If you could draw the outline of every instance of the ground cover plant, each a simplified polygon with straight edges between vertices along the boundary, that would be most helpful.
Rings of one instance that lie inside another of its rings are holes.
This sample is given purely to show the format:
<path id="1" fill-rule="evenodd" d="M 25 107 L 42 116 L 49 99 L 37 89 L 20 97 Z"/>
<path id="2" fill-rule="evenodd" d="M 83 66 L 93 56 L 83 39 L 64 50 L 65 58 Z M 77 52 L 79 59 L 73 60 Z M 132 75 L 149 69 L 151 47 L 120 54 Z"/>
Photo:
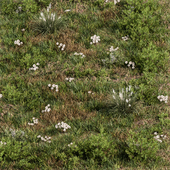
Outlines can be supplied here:
<path id="1" fill-rule="evenodd" d="M 170 137 L 169 100 L 169 56 L 170 39 L 169 35 L 170 13 L 168 0 L 157 1 L 153 0 L 117 0 L 88 0 L 84 1 L 62 0 L 2 0 L 0 6 L 0 137 L 0 169 L 105 169 L 168 169 L 170 165 Z"/>

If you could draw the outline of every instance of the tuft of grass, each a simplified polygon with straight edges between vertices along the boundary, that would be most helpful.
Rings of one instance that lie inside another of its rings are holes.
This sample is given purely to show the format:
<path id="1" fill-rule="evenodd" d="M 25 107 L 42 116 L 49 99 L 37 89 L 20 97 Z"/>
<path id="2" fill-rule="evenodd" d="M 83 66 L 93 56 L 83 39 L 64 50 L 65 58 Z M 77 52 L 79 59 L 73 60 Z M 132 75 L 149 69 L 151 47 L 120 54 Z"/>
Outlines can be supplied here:
<path id="1" fill-rule="evenodd" d="M 160 11 L 153 11 L 154 4 L 158 5 L 156 1 L 138 1 L 122 0 L 118 1 L 114 0 L 106 1 L 102 0 L 70 1 L 55 0 L 51 1 L 37 0 L 22 1 L 18 0 L 7 1 L 3 0 L 0 6 L 0 83 L 0 165 L 2 169 L 149 169 L 164 169 L 170 166 L 169 162 L 170 128 L 168 101 L 169 91 L 169 42 L 170 38 L 168 34 L 170 17 L 168 8 L 169 4 L 167 0 L 159 1 Z M 163 57 L 159 57 L 161 50 L 166 53 L 168 59 L 163 68 L 161 64 Z M 147 9 L 153 14 L 147 13 L 148 20 L 139 19 Z M 155 24 L 159 24 L 159 28 L 151 29 Z M 135 24 L 136 31 L 131 25 Z M 159 34 L 160 38 L 153 38 Z M 148 31 L 146 36 L 144 29 Z M 161 32 L 164 28 L 166 33 Z M 154 17 L 158 19 L 155 23 Z M 141 35 L 137 37 L 139 31 Z"/>

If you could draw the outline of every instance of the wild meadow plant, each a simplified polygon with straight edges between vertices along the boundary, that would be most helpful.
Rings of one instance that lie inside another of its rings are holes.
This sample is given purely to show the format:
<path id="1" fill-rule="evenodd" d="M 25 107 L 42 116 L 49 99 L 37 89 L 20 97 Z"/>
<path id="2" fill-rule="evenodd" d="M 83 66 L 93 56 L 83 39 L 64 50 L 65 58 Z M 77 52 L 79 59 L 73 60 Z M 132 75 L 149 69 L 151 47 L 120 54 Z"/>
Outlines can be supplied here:
<path id="1" fill-rule="evenodd" d="M 13 2 L 11 1 L 13 0 L 8 0 L 4 1 L 1 1 L 1 13 L 4 15 L 8 15 L 10 17 L 14 17 L 15 19 L 18 18 L 23 19 L 23 15 L 22 15 L 25 11 L 31 18 L 34 14 L 34 13 L 38 12 L 39 8 L 39 6 L 37 6 L 35 1 L 33 0 L 20 0 Z M 45 2 L 41 2 L 46 4 L 47 2 L 47 1 Z M 14 15 L 17 14 L 19 15 Z"/>
<path id="2" fill-rule="evenodd" d="M 107 163 L 108 158 L 114 158 L 114 156 L 118 155 L 118 150 L 115 141 L 109 139 L 107 134 L 104 133 L 104 128 L 101 126 L 99 135 L 93 135 L 87 139 L 83 141 L 75 142 L 68 144 L 63 153 L 56 152 L 56 157 L 60 158 L 62 161 L 66 161 L 68 159 L 69 163 L 77 164 L 81 159 L 96 161 L 99 163 Z M 126 142 L 128 146 L 125 151 L 128 154 L 129 158 L 135 161 L 145 161 L 151 158 L 157 159 L 156 154 L 159 148 L 158 142 L 162 142 L 159 138 L 159 136 L 150 138 L 144 138 L 142 133 L 137 133 L 130 131 L 132 135 L 128 138 Z M 135 102 L 137 94 L 133 97 L 131 95 L 136 93 L 131 91 L 131 85 L 128 87 L 126 87 L 126 91 L 123 87 L 121 90 L 119 88 L 119 97 L 116 93 L 113 88 L 113 94 L 110 98 L 112 104 L 115 105 L 114 109 L 119 113 L 123 112 L 124 115 L 132 113 L 131 109 L 135 108 Z M 7 147 L 3 147 L 1 144 L 0 150 L 1 148 L 0 160 L 3 161 L 9 157 L 13 160 L 21 159 L 17 166 L 25 165 L 30 168 L 32 168 L 31 165 L 28 160 L 35 159 L 36 160 L 35 156 L 30 154 L 29 159 L 24 161 L 24 153 L 21 157 L 19 152 L 22 148 L 22 150 L 26 151 L 27 147 L 25 148 L 22 146 L 26 146 L 26 142 L 24 143 L 16 141 L 16 145 L 12 148 L 16 151 L 15 155 L 10 149 L 12 145 L 10 140 L 3 143 Z M 51 2 L 48 8 L 47 6 L 47 16 L 42 12 L 40 13 L 41 17 L 39 18 L 42 22 L 36 22 L 38 23 L 35 27 L 35 31 L 38 31 L 40 33 L 54 33 L 55 28 L 58 28 L 58 20 L 62 18 L 56 19 L 55 13 L 50 13 L 48 9 L 51 9 Z M 67 129 L 73 128 L 66 123 L 62 122 L 55 125 L 55 128 L 63 128 L 63 132 L 66 132 Z M 45 135 L 45 138 L 38 134 L 37 138 L 41 140 L 52 144 L 54 142 L 48 141 L 52 138 Z M 10 129 L 12 134 L 13 138 L 23 138 L 25 133 L 21 130 L 21 134 L 16 135 L 16 133 Z M 100 40 L 100 36 L 95 35 L 90 38 L 94 41 L 89 43 L 92 44 L 97 44 Z M 53 84 L 48 84 L 48 88 L 50 86 L 52 91 L 55 87 L 57 93 L 60 86 Z M 157 97 L 158 100 L 167 102 L 168 96 L 165 97 L 162 95 Z M 43 109 L 41 113 L 49 112 L 51 111 L 50 104 L 47 104 L 44 111 Z M 38 120 L 33 116 L 33 123 L 27 123 L 31 126 L 38 125 Z M 110 59 L 112 63 L 117 60 L 112 52 L 110 55 Z M 58 48 L 62 47 L 62 52 L 65 48 L 65 44 L 64 44 L 58 42 L 55 44 L 60 46 Z M 19 40 L 17 40 L 13 43 L 19 46 L 22 44 L 25 45 Z M 129 60 L 128 68 L 132 63 L 132 69 L 134 69 L 135 62 L 130 61 Z M 36 65 L 41 65 L 38 63 L 34 66 L 28 70 L 37 70 L 38 68 Z M 120 48 L 118 47 L 114 50 L 112 45 L 109 52 L 117 51 Z M 74 55 L 79 55 L 83 58 L 86 56 L 82 53 L 74 53 Z M 121 38 L 125 41 L 129 39 L 126 36 Z M 75 78 L 65 78 L 71 82 Z M 145 69 L 145 73 L 148 74 L 149 69 Z M 134 144 L 134 138 L 137 139 L 136 144 Z M 0 93 L 0 98 L 4 97 Z M 149 64 L 146 64 L 148 68 L 149 68 Z M 118 2 L 114 1 L 115 5 Z M 128 61 L 125 61 L 127 65 Z M 137 64 L 137 68 L 140 66 Z M 155 131 L 154 134 L 158 134 Z M 136 10 L 137 7 L 134 5 Z M 56 20 L 56 25 L 54 24 Z M 164 139 L 167 137 L 165 135 Z M 2 139 L 5 141 L 5 138 Z M 102 60 L 103 62 L 106 60 Z"/>
<path id="3" fill-rule="evenodd" d="M 154 160 L 154 162 L 157 162 L 161 159 L 156 154 L 159 148 L 157 141 L 152 138 L 148 137 L 143 137 L 145 133 L 144 134 L 145 130 L 141 131 L 137 133 L 130 130 L 129 133 L 130 134 L 129 137 L 126 142 L 127 143 L 129 147 L 127 148 L 125 152 L 129 155 L 130 159 L 132 159 L 135 163 L 143 161 L 144 162 L 149 162 L 150 160 Z M 135 144 L 134 142 L 135 140 Z"/>
<path id="4" fill-rule="evenodd" d="M 127 1 L 128 5 L 124 5 L 127 9 L 123 10 L 123 17 L 119 22 L 118 20 L 120 30 L 123 30 L 123 33 L 128 34 L 129 37 L 137 48 L 133 49 L 136 52 L 130 57 L 134 62 L 135 60 L 136 65 L 139 69 L 140 66 L 140 72 L 153 72 L 155 73 L 160 72 L 160 67 L 162 67 L 168 60 L 168 53 L 160 48 L 160 49 L 157 48 L 155 44 L 153 44 L 153 40 L 163 39 L 163 41 L 167 41 L 167 37 L 163 36 L 164 37 L 160 37 L 161 33 L 163 35 L 169 31 L 162 27 L 160 29 L 160 23 L 164 22 L 159 18 L 161 18 L 160 9 L 161 7 L 156 2 L 150 1 L 146 3 L 142 0 L 143 3 L 140 2 L 135 0 L 136 1 Z M 157 11 L 159 11 L 160 12 L 153 16 L 155 17 L 150 17 Z M 132 4 L 134 6 L 133 10 L 129 9 Z M 143 18 L 144 21 L 143 21 L 138 18 Z M 151 32 L 153 36 L 149 36 Z M 164 67 L 165 71 L 166 70 L 168 69 Z M 133 12 L 129 13 L 129 10 Z"/>
<path id="5" fill-rule="evenodd" d="M 38 19 L 35 15 L 35 20 L 32 24 L 31 26 L 33 30 L 34 31 L 38 32 L 42 34 L 53 33 L 57 30 L 59 30 L 61 27 L 66 26 L 66 20 L 65 22 L 63 17 L 63 20 L 60 15 L 57 19 L 57 15 L 56 13 L 52 13 L 49 11 L 51 8 L 51 4 L 50 2 L 49 6 L 48 6 L 46 11 L 40 13 L 40 15 Z M 65 12 L 71 11 L 69 10 L 65 10 Z"/>

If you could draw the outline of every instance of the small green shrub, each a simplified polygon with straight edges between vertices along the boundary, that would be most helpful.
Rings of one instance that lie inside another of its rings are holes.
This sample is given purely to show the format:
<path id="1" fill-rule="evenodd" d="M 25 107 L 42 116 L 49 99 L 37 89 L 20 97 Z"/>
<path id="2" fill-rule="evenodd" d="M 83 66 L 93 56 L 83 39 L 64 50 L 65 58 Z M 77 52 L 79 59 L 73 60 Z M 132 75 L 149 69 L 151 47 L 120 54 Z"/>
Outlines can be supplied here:
<path id="1" fill-rule="evenodd" d="M 5 129 L 4 132 L 5 132 L 5 136 L 10 137 L 12 140 L 12 138 L 18 141 L 26 141 L 25 134 L 25 132 L 23 131 L 16 131 L 10 128 L 9 130 Z"/>
<path id="2" fill-rule="evenodd" d="M 23 0 L 20 2 L 23 2 L 19 5 L 21 5 L 22 9 L 24 12 L 28 12 L 28 11 L 32 13 L 36 13 L 38 10 L 37 3 L 33 0 Z"/>
<path id="3" fill-rule="evenodd" d="M 49 159 L 48 155 L 50 155 L 49 147 L 47 146 L 43 146 L 43 149 L 41 145 L 37 146 L 38 145 L 32 145 L 34 140 L 35 143 L 35 136 L 34 139 L 30 139 L 30 136 L 25 134 L 25 132 L 21 131 L 14 131 L 10 128 L 11 134 L 8 129 L 4 129 L 4 136 L 1 138 L 2 144 L 0 142 L 0 166 L 3 167 L 9 168 L 9 165 L 12 163 L 14 168 L 28 169 L 32 169 L 36 167 L 41 167 L 44 165 L 44 161 Z M 36 138 L 36 141 L 41 141 L 38 139 Z M 15 161 L 15 165 L 14 163 Z"/>
<path id="4" fill-rule="evenodd" d="M 16 17 L 15 18 L 19 15 L 24 12 L 28 14 L 29 13 L 31 15 L 36 13 L 39 9 L 39 7 L 38 7 L 36 2 L 33 0 L 19 0 L 18 2 L 14 2 L 14 0 L 7 0 L 9 1 L 3 0 L 1 6 L 2 13 L 3 15 L 7 15 L 11 18 L 12 18 Z M 18 7 L 21 7 L 19 11 L 18 8 Z"/>
<path id="5" fill-rule="evenodd" d="M 104 4 L 105 0 L 97 0 L 93 2 L 93 5 L 98 7 L 103 8 L 104 6 Z M 102 10 L 102 9 L 101 8 L 101 10 Z"/>
<path id="6" fill-rule="evenodd" d="M 102 163 L 107 162 L 107 158 L 108 160 L 111 156 L 112 158 L 117 154 L 117 150 L 115 149 L 116 143 L 115 145 L 113 141 L 109 141 L 107 135 L 104 133 L 103 135 L 103 130 L 102 128 L 101 134 L 97 135 L 98 136 L 94 135 L 90 136 L 88 139 L 81 141 L 78 142 L 77 146 L 73 144 L 74 145 L 71 145 L 69 149 L 68 147 L 65 153 L 67 154 L 65 155 L 70 155 L 72 159 L 73 158 L 77 157 L 80 158 L 84 160 L 88 160 L 92 159 L 98 163 Z M 71 158 L 70 161 L 72 160 Z"/>
<path id="7" fill-rule="evenodd" d="M 1 15 L 7 15 L 11 17 L 11 15 L 12 17 L 14 13 L 17 13 L 15 11 L 17 10 L 19 2 L 17 3 L 16 1 L 14 4 L 13 0 L 2 0 L 0 5 L 2 6 L 0 6 L 1 10 Z"/>
<path id="8" fill-rule="evenodd" d="M 143 100 L 147 106 L 148 105 L 160 104 L 160 100 L 157 98 L 159 95 L 159 91 L 158 93 L 159 88 L 159 84 L 157 82 L 155 78 L 156 74 L 155 73 L 145 72 L 144 73 L 143 77 L 142 77 L 138 79 L 131 79 L 129 82 L 129 84 L 137 86 L 139 86 L 139 88 L 136 93 L 137 93 L 137 100 Z M 164 95 L 168 95 L 166 94 L 161 94 Z"/>
<path id="9" fill-rule="evenodd" d="M 137 0 L 127 0 L 128 5 L 124 5 L 126 6 L 126 8 L 123 12 L 122 19 L 118 20 L 119 30 L 124 36 L 128 35 L 130 39 L 129 41 L 132 41 L 135 48 L 138 53 L 138 55 L 132 55 L 130 59 L 131 59 L 131 61 L 135 62 L 135 67 L 140 68 L 141 73 L 145 70 L 154 72 L 152 71 L 158 71 L 158 66 L 162 66 L 167 60 L 167 55 L 164 55 L 162 51 L 159 54 L 156 48 L 153 44 L 152 42 L 154 41 L 158 41 L 162 40 L 166 41 L 168 37 L 161 37 L 161 35 L 165 35 L 168 31 L 169 30 L 165 29 L 165 25 L 162 20 L 161 16 L 161 12 L 162 6 L 157 3 L 159 2 L 148 0 L 148 2 L 144 3 L 144 0 L 139 1 Z M 157 63 L 159 60 L 159 65 Z M 130 7 L 134 7 L 133 9 Z"/>
<path id="10" fill-rule="evenodd" d="M 143 131 L 136 133 L 138 132 L 132 132 L 132 130 L 129 131 L 130 134 L 127 139 L 126 142 L 128 145 L 129 146 L 125 151 L 128 155 L 130 159 L 134 161 L 135 163 L 139 162 L 143 162 L 142 161 L 146 163 L 150 161 L 150 160 L 154 161 L 153 160 L 157 162 L 159 159 L 160 161 L 160 157 L 156 157 L 158 156 L 156 154 L 159 148 L 159 142 L 157 141 L 152 137 L 146 136 L 147 131 L 145 130 L 141 130 Z"/>
<path id="11" fill-rule="evenodd" d="M 157 116 L 160 122 L 161 126 L 166 126 L 168 128 L 169 125 L 170 127 L 170 119 L 165 119 L 165 117 L 168 117 L 168 113 L 162 113 Z"/>
<path id="12" fill-rule="evenodd" d="M 38 108 L 40 104 L 40 101 L 42 101 L 42 97 L 40 97 L 40 93 L 42 93 L 38 91 L 40 90 L 32 90 L 31 86 L 30 88 L 28 88 L 25 85 L 20 79 L 20 82 L 18 83 L 18 87 L 14 85 L 7 84 L 4 90 L 2 91 L 1 91 L 3 95 L 10 103 L 15 104 L 21 103 L 26 109 L 26 110 L 30 110 Z M 27 89 L 27 91 L 24 90 L 26 87 Z M 14 81 L 15 84 L 18 81 Z M 22 88 L 19 87 L 23 86 L 22 87 Z M 25 88 L 23 87 L 25 86 Z"/>
<path id="13" fill-rule="evenodd" d="M 19 100 L 20 100 L 20 96 L 22 96 L 22 93 L 13 85 L 6 84 L 8 85 L 6 86 L 4 91 L 2 91 L 2 93 L 8 101 L 14 103 L 12 104 L 16 104 L 16 101 Z"/>
<path id="14" fill-rule="evenodd" d="M 12 163 L 13 161 L 17 162 L 14 166 L 25 168 L 33 168 L 36 166 L 31 163 L 29 163 L 29 160 L 34 159 L 35 157 L 30 151 L 30 147 L 27 143 L 25 140 L 25 142 L 10 140 L 8 138 L 8 142 L 7 140 L 6 145 L 2 144 L 0 147 L 0 156 L 1 168 L 3 165 L 7 165 L 8 163 Z"/>
<path id="15" fill-rule="evenodd" d="M 151 42 L 150 42 L 148 47 L 144 48 L 143 48 L 141 53 L 139 53 L 139 58 L 136 60 L 136 58 L 132 59 L 137 61 L 136 62 L 135 64 L 140 67 L 137 68 L 141 68 L 139 70 L 140 74 L 142 72 L 147 72 L 158 73 L 161 71 L 159 70 L 165 71 L 167 70 L 166 65 L 167 62 L 168 64 L 169 57 L 168 53 L 164 51 L 158 51 L 156 45 L 155 45 Z"/>

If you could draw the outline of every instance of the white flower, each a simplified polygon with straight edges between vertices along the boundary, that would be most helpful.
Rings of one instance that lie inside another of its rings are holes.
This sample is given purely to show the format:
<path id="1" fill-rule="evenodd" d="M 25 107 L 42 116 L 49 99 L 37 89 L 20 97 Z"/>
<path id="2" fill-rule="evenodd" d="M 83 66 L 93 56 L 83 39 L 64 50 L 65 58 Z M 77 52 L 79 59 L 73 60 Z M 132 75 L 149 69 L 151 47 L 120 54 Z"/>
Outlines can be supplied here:
<path id="1" fill-rule="evenodd" d="M 53 20 L 54 22 L 55 18 L 55 14 L 51 14 L 51 20 Z"/>
<path id="2" fill-rule="evenodd" d="M 110 51 L 111 52 L 112 52 L 116 51 L 120 48 L 118 47 L 114 49 L 113 50 L 113 46 L 111 46 Z"/>
<path id="3" fill-rule="evenodd" d="M 122 101 L 123 99 L 123 94 L 121 93 L 119 93 L 119 96 Z"/>
<path id="4" fill-rule="evenodd" d="M 72 11 L 68 9 L 69 10 L 65 10 L 65 12 Z"/>
<path id="5" fill-rule="evenodd" d="M 47 11 L 48 13 L 50 8 L 51 10 L 51 4 L 50 2 L 49 7 L 47 7 Z"/>
<path id="6" fill-rule="evenodd" d="M 162 143 L 162 140 L 158 139 L 156 140 Z"/>
<path id="7" fill-rule="evenodd" d="M 32 125 L 33 127 L 34 123 L 28 123 L 28 125 Z"/>
<path id="8" fill-rule="evenodd" d="M 41 18 L 40 16 L 40 19 L 43 19 L 45 22 L 46 20 L 44 16 L 43 12 L 42 12 L 39 14 L 43 17 Z"/>
<path id="9" fill-rule="evenodd" d="M 51 4 L 50 2 L 49 7 L 51 10 Z"/>
<path id="10" fill-rule="evenodd" d="M 22 7 L 19 7 L 18 8 L 21 12 Z"/>
<path id="11" fill-rule="evenodd" d="M 114 4 L 118 3 L 119 2 L 121 1 L 119 0 L 114 0 Z"/>
<path id="12" fill-rule="evenodd" d="M 113 98 L 116 99 L 114 95 L 113 94 Z"/>
<path id="13" fill-rule="evenodd" d="M 19 44 L 20 42 L 20 40 L 16 40 L 15 42 L 14 40 L 14 44 Z"/>
<path id="14" fill-rule="evenodd" d="M 112 60 L 111 59 L 112 64 L 116 59 L 111 52 L 110 56 Z"/>
<path id="15" fill-rule="evenodd" d="M 124 37 L 121 38 L 125 41 L 128 40 L 128 36 L 126 36 Z"/>
<path id="16" fill-rule="evenodd" d="M 38 119 L 32 121 L 34 121 L 34 124 L 38 124 Z"/>

